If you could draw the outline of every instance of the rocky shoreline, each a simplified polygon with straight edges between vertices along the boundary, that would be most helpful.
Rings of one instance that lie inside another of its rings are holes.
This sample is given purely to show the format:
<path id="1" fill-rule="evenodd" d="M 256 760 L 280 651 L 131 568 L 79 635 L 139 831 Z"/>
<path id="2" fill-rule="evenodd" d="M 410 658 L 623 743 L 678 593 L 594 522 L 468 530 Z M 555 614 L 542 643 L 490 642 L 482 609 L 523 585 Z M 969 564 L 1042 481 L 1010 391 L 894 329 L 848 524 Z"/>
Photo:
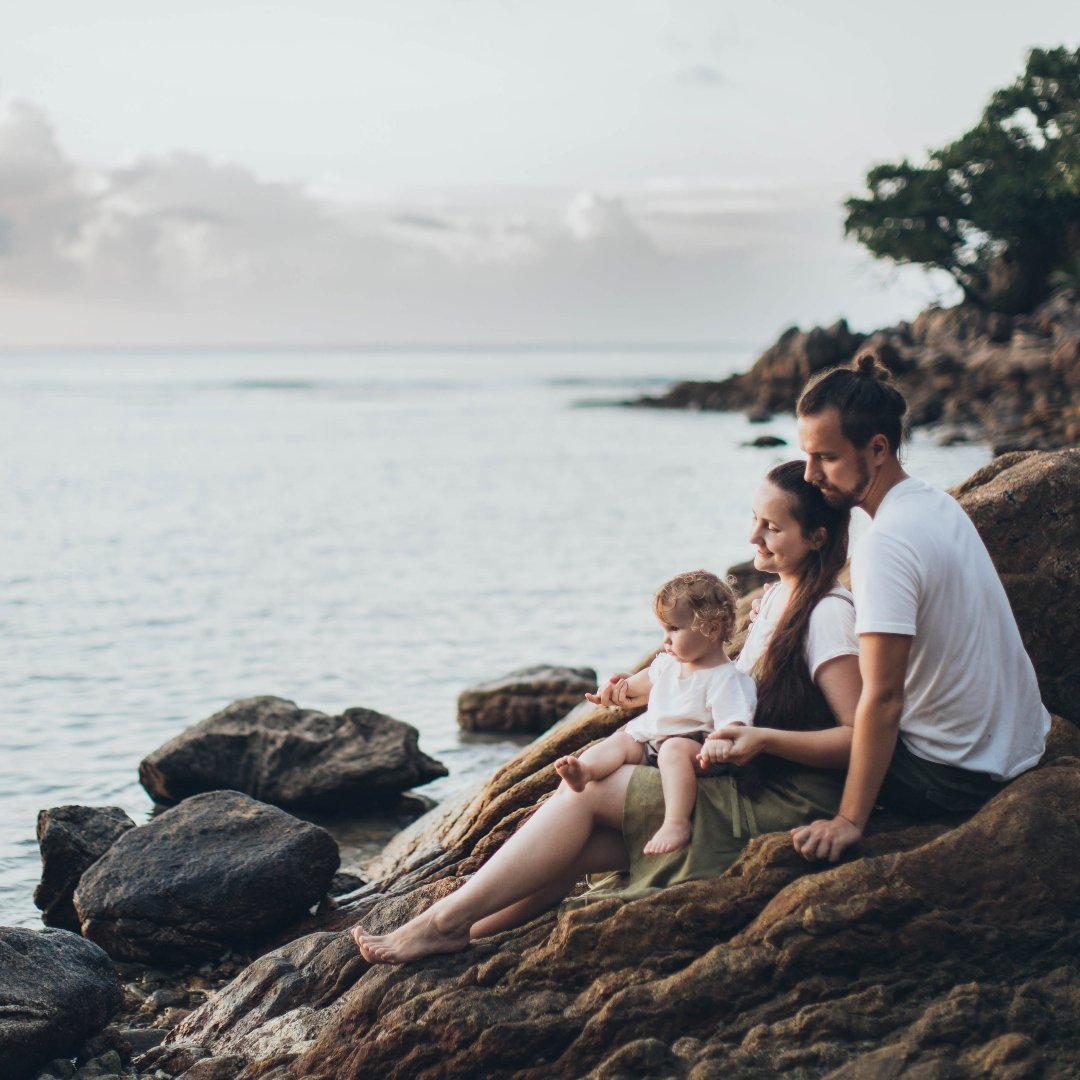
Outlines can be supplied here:
<path id="1" fill-rule="evenodd" d="M 1075 914 L 1080 895 L 1080 627 L 1080 450 L 1004 454 L 954 490 L 992 552 L 1055 721 L 1046 761 L 969 819 L 918 824 L 881 816 L 856 852 L 837 867 L 812 868 L 795 856 L 785 836 L 760 836 L 723 878 L 678 886 L 631 905 L 612 900 L 550 914 L 456 954 L 395 968 L 370 968 L 345 931 L 360 920 L 377 931 L 398 925 L 472 873 L 556 785 L 552 761 L 617 728 L 629 714 L 580 705 L 461 802 L 437 807 L 393 838 L 362 879 L 333 876 L 338 856 L 318 828 L 236 790 L 192 793 L 148 825 L 136 826 L 101 808 L 85 815 L 50 811 L 44 827 L 72 862 L 47 873 L 49 911 L 66 911 L 58 895 L 69 888 L 78 927 L 99 943 L 59 930 L 12 932 L 0 948 L 25 949 L 26 934 L 80 952 L 87 966 L 87 1033 L 57 1049 L 53 1062 L 4 1061 L 7 1080 L 107 1080 L 352 1080 L 367 1076 L 614 1077 L 951 1077 L 1066 1077 L 1080 1069 L 1073 1032 L 1080 982 Z M 210 742 L 243 729 L 248 749 L 229 758 L 240 764 L 282 743 L 280 715 L 298 707 L 278 699 L 252 699 L 200 733 Z M 0 1060 L 10 1025 L 41 1018 L 43 1001 L 13 997 L 0 974 L 0 1006 L 27 1000 L 22 1012 L 0 1009 Z M 237 918 L 247 894 L 256 901 L 270 891 L 278 914 L 256 926 Z M 237 850 L 263 854 L 265 870 L 239 875 Z M 319 714 L 307 722 L 333 743 L 341 727 Z M 137 849 L 147 882 L 122 866 Z M 265 727 L 249 722 L 261 710 Z"/>
<path id="2" fill-rule="evenodd" d="M 851 331 L 845 321 L 804 331 L 792 326 L 745 372 L 717 382 L 680 382 L 661 396 L 643 398 L 626 404 L 643 407 L 746 412 L 752 420 L 764 421 L 774 412 L 789 412 L 807 378 L 817 371 L 850 361 L 861 348 L 876 349 L 908 400 L 910 426 L 932 429 L 942 442 L 989 441 L 998 455 L 1012 450 L 1052 450 L 1080 444 L 1080 290 L 1063 290 L 1028 316 L 1011 316 L 984 311 L 971 305 L 928 309 L 912 321 L 866 335 Z"/>

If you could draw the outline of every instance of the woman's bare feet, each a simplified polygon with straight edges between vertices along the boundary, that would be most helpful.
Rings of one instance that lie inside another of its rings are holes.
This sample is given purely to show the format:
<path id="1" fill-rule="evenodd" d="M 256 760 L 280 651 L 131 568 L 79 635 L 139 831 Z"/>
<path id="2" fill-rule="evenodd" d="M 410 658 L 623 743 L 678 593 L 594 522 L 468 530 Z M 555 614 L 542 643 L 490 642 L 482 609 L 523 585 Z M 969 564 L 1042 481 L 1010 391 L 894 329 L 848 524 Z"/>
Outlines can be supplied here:
<path id="1" fill-rule="evenodd" d="M 587 783 L 593 779 L 591 769 L 578 758 L 573 756 L 564 756 L 554 761 L 554 767 L 558 775 L 564 780 L 568 787 L 577 792 L 583 791 Z"/>
<path id="2" fill-rule="evenodd" d="M 692 832 L 690 821 L 679 821 L 669 822 L 665 820 L 661 827 L 646 844 L 643 849 L 643 853 L 647 855 L 663 854 L 686 846 L 689 842 Z"/>
<path id="3" fill-rule="evenodd" d="M 458 952 L 469 944 L 469 926 L 446 925 L 446 919 L 432 907 L 387 935 L 369 935 L 359 924 L 349 931 L 363 957 L 371 963 L 404 963 L 429 955 Z"/>

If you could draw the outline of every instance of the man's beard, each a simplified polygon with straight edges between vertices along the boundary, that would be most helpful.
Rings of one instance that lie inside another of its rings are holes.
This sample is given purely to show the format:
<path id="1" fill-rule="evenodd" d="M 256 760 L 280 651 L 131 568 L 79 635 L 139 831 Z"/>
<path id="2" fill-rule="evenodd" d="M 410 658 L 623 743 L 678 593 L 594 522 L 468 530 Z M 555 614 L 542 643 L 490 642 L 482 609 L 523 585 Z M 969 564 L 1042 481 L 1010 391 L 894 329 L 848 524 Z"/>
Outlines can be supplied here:
<path id="1" fill-rule="evenodd" d="M 871 476 L 869 467 L 864 459 L 860 458 L 858 462 L 858 473 L 855 487 L 847 490 L 819 485 L 818 486 L 826 503 L 834 509 L 851 509 L 857 506 L 863 501 L 871 482 Z"/>

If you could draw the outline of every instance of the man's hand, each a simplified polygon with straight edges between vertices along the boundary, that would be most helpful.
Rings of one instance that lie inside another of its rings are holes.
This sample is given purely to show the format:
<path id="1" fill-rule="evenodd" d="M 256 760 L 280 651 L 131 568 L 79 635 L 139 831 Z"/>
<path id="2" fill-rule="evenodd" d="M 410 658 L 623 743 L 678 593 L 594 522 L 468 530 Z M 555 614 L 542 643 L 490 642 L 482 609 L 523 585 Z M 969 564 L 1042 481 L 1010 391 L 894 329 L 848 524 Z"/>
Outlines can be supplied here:
<path id="1" fill-rule="evenodd" d="M 862 837 L 862 832 L 854 823 L 838 815 L 830 820 L 820 820 L 791 830 L 793 844 L 797 852 L 808 861 L 822 861 L 837 862 L 842 854 Z"/>

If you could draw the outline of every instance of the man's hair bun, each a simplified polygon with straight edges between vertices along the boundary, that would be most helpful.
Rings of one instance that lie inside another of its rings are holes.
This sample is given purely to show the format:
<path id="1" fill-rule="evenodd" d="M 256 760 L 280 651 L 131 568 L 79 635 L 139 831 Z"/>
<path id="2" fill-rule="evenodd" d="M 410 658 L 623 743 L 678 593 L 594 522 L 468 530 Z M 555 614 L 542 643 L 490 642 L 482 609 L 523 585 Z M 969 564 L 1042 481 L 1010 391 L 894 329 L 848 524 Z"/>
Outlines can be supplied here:
<path id="1" fill-rule="evenodd" d="M 869 350 L 857 355 L 855 362 L 855 370 L 857 375 L 869 378 L 874 378 L 882 382 L 889 382 L 890 374 L 875 352 Z"/>

